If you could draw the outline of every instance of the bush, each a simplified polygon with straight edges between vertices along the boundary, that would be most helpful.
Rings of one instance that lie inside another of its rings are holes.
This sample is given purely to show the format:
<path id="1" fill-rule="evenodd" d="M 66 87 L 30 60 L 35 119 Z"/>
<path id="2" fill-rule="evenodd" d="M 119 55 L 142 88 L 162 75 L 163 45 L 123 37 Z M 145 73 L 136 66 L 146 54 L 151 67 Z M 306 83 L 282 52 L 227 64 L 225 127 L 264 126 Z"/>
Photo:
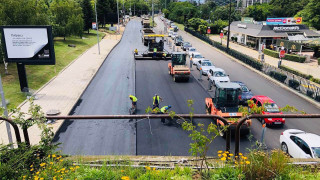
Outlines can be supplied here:
<path id="1" fill-rule="evenodd" d="M 312 76 L 311 75 L 307 75 L 295 70 L 290 68 L 286 66 L 280 65 L 279 68 L 289 72 L 298 76 L 303 77 L 303 78 L 308 79 L 312 78 Z"/>
<path id="2" fill-rule="evenodd" d="M 274 71 L 270 71 L 269 75 L 272 77 L 273 77 L 279 81 L 283 83 L 284 83 L 284 82 L 287 78 L 288 77 L 284 74 L 279 72 Z"/>
<path id="3" fill-rule="evenodd" d="M 300 85 L 299 81 L 292 79 L 290 79 L 289 82 L 289 86 L 293 88 L 293 89 L 297 89 Z"/>
<path id="4" fill-rule="evenodd" d="M 304 63 L 306 59 L 307 58 L 303 56 L 293 55 L 285 54 L 285 57 L 283 59 L 296 62 L 303 63 Z M 277 58 L 279 58 L 279 52 L 267 49 L 264 49 L 264 54 Z"/>
<path id="5" fill-rule="evenodd" d="M 234 41 L 237 42 L 238 38 L 236 37 L 234 37 Z"/>
<path id="6" fill-rule="evenodd" d="M 320 58 L 318 58 L 318 65 L 320 65 Z"/>

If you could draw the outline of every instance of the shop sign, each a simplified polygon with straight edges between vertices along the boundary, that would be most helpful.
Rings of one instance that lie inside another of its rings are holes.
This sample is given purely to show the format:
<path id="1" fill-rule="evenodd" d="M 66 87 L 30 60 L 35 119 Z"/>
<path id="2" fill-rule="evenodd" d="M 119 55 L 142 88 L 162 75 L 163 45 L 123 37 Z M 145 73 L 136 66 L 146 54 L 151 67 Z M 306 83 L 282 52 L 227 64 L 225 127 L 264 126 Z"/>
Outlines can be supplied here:
<path id="1" fill-rule="evenodd" d="M 241 20 L 242 23 L 248 23 L 253 24 L 254 19 L 251 17 L 242 17 Z"/>
<path id="2" fill-rule="evenodd" d="M 267 18 L 266 23 L 268 25 L 289 25 L 302 24 L 302 17 L 286 17 L 284 18 Z"/>
<path id="3" fill-rule="evenodd" d="M 240 28 L 242 28 L 246 29 L 248 27 L 246 25 L 242 24 L 241 24 L 236 25 Z"/>
<path id="4" fill-rule="evenodd" d="M 211 34 L 211 31 L 210 27 L 208 27 L 207 32 L 207 34 Z"/>
<path id="5" fill-rule="evenodd" d="M 273 29 L 273 31 L 280 31 L 284 32 L 289 31 L 299 31 L 300 29 L 300 27 L 298 26 L 274 26 Z"/>
<path id="6" fill-rule="evenodd" d="M 284 58 L 285 56 L 285 50 L 281 50 L 279 54 L 280 59 L 281 58 Z"/>

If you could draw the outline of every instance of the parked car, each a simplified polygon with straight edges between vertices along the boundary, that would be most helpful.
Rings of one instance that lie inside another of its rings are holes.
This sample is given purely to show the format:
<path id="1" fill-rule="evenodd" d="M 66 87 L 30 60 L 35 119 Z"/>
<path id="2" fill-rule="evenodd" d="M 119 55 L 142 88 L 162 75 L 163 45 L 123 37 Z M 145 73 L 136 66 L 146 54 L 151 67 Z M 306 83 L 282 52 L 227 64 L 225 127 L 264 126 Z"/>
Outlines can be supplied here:
<path id="1" fill-rule="evenodd" d="M 192 45 L 188 42 L 184 42 L 181 48 L 182 49 L 185 51 L 190 47 L 192 47 Z"/>
<path id="2" fill-rule="evenodd" d="M 223 83 L 230 82 L 229 76 L 227 75 L 226 74 L 224 70 L 220 68 L 213 68 L 215 69 L 210 69 L 208 75 L 208 80 L 212 82 L 213 86 L 214 86 L 218 83 Z"/>
<path id="3" fill-rule="evenodd" d="M 202 74 L 204 75 L 208 75 L 210 69 L 214 69 L 216 68 L 213 63 L 209 60 L 208 59 L 204 59 L 202 60 L 198 60 L 200 61 L 196 62 L 196 65 L 198 70 L 202 70 Z"/>
<path id="4" fill-rule="evenodd" d="M 238 84 L 241 86 L 241 91 L 242 89 L 241 95 L 239 97 L 239 103 L 242 105 L 247 105 L 247 101 L 251 99 L 254 96 L 250 89 L 242 82 L 238 81 L 231 81 Z"/>
<path id="5" fill-rule="evenodd" d="M 259 107 L 264 107 L 264 109 L 262 112 L 262 114 L 283 114 L 280 110 L 280 109 L 274 101 L 270 98 L 266 96 L 260 95 L 256 95 L 258 96 L 253 96 L 251 99 L 255 105 L 256 104 Z M 283 126 L 285 123 L 285 118 L 262 118 L 264 119 L 259 119 L 262 123 L 262 124 L 266 123 L 267 126 L 274 125 L 278 125 Z M 252 108 L 251 106 L 250 108 Z"/>
<path id="6" fill-rule="evenodd" d="M 188 49 L 188 53 L 189 57 L 192 57 L 192 53 L 196 52 L 196 48 L 192 47 L 189 47 Z"/>
<path id="7" fill-rule="evenodd" d="M 280 138 L 280 142 L 281 150 L 285 152 L 294 158 L 320 158 L 320 136 L 312 133 L 307 133 L 303 131 L 296 129 L 288 129 L 281 133 Z"/>
<path id="8" fill-rule="evenodd" d="M 196 52 L 192 53 L 192 54 L 190 58 L 192 61 L 195 66 L 196 64 L 196 62 L 200 61 L 198 60 L 203 60 L 204 58 L 199 52 Z"/>

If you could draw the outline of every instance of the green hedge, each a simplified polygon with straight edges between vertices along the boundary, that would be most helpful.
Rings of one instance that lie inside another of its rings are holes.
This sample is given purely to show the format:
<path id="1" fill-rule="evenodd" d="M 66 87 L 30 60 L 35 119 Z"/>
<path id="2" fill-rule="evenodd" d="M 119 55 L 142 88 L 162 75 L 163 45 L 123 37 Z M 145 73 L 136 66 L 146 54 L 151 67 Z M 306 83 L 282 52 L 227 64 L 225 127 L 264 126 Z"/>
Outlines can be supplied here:
<path id="1" fill-rule="evenodd" d="M 320 65 L 320 58 L 318 58 L 318 65 Z"/>
<path id="2" fill-rule="evenodd" d="M 276 71 L 270 71 L 269 74 L 272 78 L 273 77 L 279 81 L 283 83 L 284 83 L 287 78 L 288 77 L 284 74 Z"/>
<path id="3" fill-rule="evenodd" d="M 300 85 L 299 81 L 292 79 L 290 79 L 289 82 L 289 86 L 293 88 L 293 89 L 297 89 Z"/>
<path id="4" fill-rule="evenodd" d="M 307 57 L 294 55 L 286 54 L 285 53 L 285 57 L 283 59 L 296 62 L 303 63 L 305 62 L 306 58 Z M 264 49 L 264 54 L 277 58 L 279 58 L 279 52 L 267 49 Z"/>
<path id="5" fill-rule="evenodd" d="M 231 49 L 227 50 L 226 46 L 221 45 L 219 42 L 213 41 L 206 36 L 202 35 L 199 33 L 192 30 L 188 28 L 185 28 L 185 31 L 195 36 L 213 46 L 227 53 L 235 58 L 240 60 L 245 63 L 260 71 L 262 71 L 263 65 L 262 63 L 258 61 L 253 58 L 235 50 Z"/>
<path id="6" fill-rule="evenodd" d="M 279 68 L 289 72 L 296 75 L 304 78 L 316 83 L 320 84 L 320 79 L 315 78 L 311 75 L 307 75 L 300 72 L 292 69 L 286 66 L 281 65 Z"/>

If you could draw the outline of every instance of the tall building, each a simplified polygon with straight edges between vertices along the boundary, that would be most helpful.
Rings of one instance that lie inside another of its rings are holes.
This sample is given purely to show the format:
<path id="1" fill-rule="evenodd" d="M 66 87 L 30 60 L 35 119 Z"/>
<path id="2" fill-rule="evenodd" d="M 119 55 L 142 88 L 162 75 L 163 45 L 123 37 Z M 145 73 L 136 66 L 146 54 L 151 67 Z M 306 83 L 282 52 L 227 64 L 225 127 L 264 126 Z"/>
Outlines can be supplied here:
<path id="1" fill-rule="evenodd" d="M 260 4 L 264 3 L 268 3 L 271 1 L 269 0 L 237 0 L 237 7 L 242 8 L 240 7 L 245 8 L 256 3 L 260 3 Z"/>

